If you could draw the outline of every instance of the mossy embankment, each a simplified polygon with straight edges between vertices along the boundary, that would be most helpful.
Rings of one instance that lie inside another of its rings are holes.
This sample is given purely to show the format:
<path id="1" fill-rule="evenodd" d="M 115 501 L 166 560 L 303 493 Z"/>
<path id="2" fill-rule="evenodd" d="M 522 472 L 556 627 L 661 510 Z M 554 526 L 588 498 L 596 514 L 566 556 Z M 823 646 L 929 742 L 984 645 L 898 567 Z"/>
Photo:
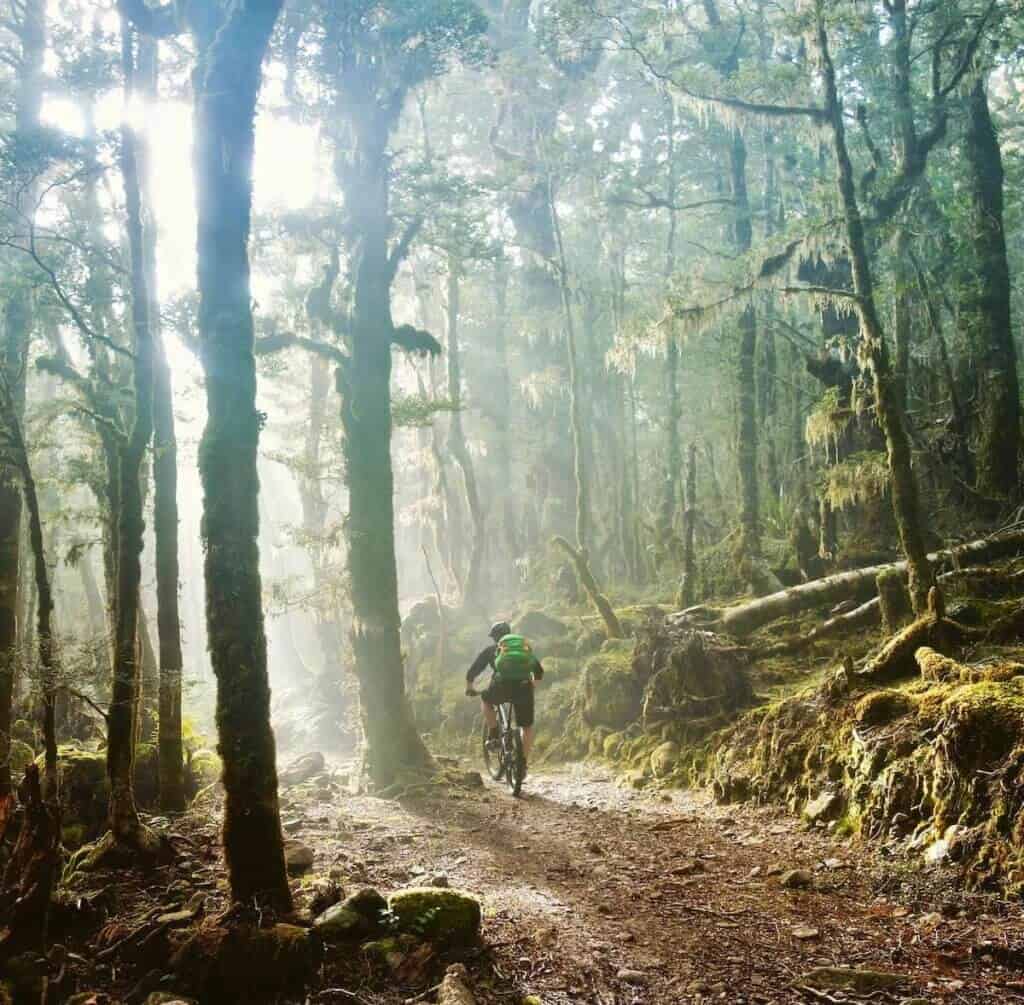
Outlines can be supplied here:
<path id="1" fill-rule="evenodd" d="M 969 577 L 947 588 L 950 615 L 965 632 L 944 654 L 918 645 L 891 672 L 873 678 L 864 672 L 885 642 L 880 628 L 860 628 L 854 633 L 787 648 L 786 641 L 808 637 L 826 614 L 817 610 L 771 624 L 739 644 L 723 636 L 667 623 L 666 608 L 638 607 L 621 611 L 630 638 L 605 641 L 596 618 L 554 618 L 536 611 L 532 627 L 542 631 L 536 641 L 548 672 L 539 696 L 538 758 L 550 761 L 597 759 L 612 767 L 625 784 L 640 787 L 709 786 L 718 800 L 783 804 L 812 825 L 883 843 L 917 861 L 958 865 L 967 884 L 1024 891 L 1024 759 L 1024 646 L 986 638 L 984 625 L 1004 624 L 1020 607 L 1020 599 L 981 595 Z M 479 631 L 461 629 L 447 638 L 458 672 L 421 675 L 419 709 L 428 710 L 434 738 L 474 754 L 478 708 L 464 699 L 463 671 L 482 644 Z"/>

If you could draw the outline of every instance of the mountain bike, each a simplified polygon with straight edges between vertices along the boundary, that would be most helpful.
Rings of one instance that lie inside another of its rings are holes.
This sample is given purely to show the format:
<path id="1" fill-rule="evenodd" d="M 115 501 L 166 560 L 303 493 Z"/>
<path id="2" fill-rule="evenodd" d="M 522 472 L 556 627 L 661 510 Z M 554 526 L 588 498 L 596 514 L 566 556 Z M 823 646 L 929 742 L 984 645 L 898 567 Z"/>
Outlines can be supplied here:
<path id="1" fill-rule="evenodd" d="M 490 740 L 488 727 L 485 720 L 482 730 L 482 743 L 484 762 L 489 775 L 495 781 L 505 779 L 514 797 L 520 796 L 525 773 L 525 757 L 523 749 L 521 729 L 515 724 L 514 707 L 511 701 L 496 705 L 499 733 L 498 739 Z M 480 696 L 475 690 L 470 693 L 474 696 Z"/>

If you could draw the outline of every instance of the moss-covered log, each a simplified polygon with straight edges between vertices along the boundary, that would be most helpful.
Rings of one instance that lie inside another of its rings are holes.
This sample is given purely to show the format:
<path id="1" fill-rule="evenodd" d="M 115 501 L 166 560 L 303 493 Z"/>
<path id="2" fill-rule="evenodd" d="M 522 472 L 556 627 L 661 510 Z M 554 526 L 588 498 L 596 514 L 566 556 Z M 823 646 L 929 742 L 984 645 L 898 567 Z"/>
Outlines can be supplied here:
<path id="1" fill-rule="evenodd" d="M 875 581 L 880 574 L 895 571 L 906 575 L 907 562 L 896 562 L 843 572 L 725 609 L 700 608 L 670 616 L 673 621 L 690 621 L 738 636 L 744 636 L 782 617 L 832 605 L 848 599 L 868 600 L 876 591 Z M 959 567 L 987 563 L 997 558 L 1016 554 L 1024 549 L 1024 532 L 1013 531 L 930 554 L 928 559 L 937 568 L 955 565 Z"/>

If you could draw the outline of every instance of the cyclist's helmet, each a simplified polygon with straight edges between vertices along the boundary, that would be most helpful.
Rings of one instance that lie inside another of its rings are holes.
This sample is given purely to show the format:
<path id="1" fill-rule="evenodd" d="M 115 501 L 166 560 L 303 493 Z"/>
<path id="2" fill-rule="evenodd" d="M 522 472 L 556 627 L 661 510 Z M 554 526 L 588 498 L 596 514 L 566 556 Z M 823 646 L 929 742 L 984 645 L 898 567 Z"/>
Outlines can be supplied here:
<path id="1" fill-rule="evenodd" d="M 492 626 L 489 632 L 489 636 L 496 642 L 505 636 L 511 634 L 511 625 L 506 621 L 499 621 Z"/>

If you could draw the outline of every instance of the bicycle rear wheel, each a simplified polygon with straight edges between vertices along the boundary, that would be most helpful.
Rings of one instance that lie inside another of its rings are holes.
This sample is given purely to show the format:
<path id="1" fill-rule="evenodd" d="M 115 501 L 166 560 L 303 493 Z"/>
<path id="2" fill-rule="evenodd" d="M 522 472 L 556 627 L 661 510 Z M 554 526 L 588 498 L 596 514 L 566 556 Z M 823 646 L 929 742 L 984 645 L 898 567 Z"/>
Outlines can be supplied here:
<path id="1" fill-rule="evenodd" d="M 525 774 L 525 758 L 522 743 L 521 731 L 519 727 L 515 727 L 510 730 L 509 737 L 509 747 L 507 753 L 507 765 L 506 778 L 512 794 L 516 797 L 520 796 Z"/>

